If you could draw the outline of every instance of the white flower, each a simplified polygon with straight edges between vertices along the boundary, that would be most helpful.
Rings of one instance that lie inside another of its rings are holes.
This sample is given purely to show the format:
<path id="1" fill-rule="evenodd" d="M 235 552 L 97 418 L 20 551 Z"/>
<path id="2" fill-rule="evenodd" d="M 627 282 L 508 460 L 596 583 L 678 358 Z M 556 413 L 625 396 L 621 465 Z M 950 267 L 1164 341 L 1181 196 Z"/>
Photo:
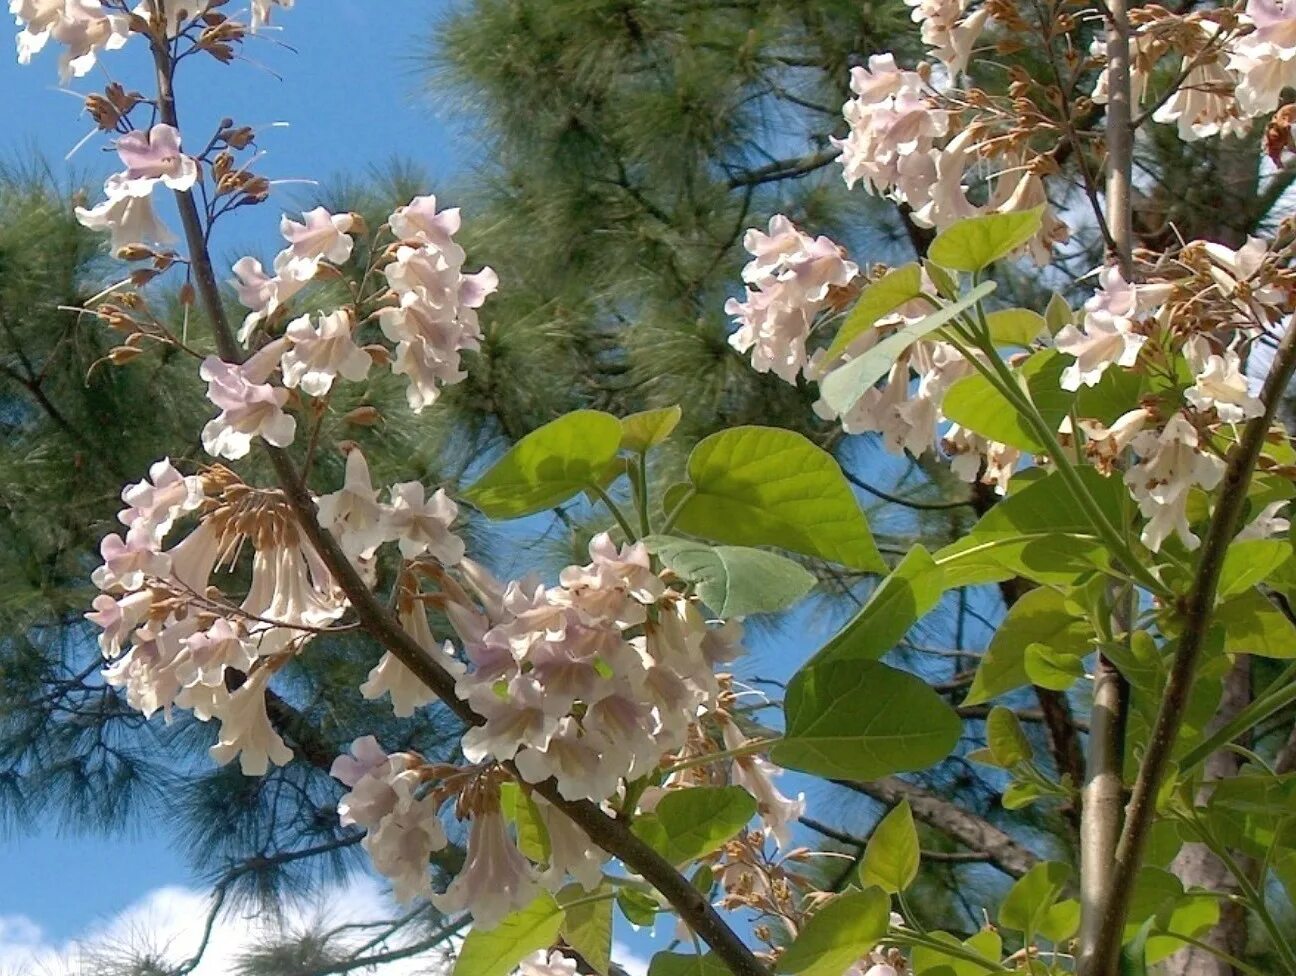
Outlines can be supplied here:
<path id="1" fill-rule="evenodd" d="M 442 913 L 449 914 L 467 909 L 472 913 L 474 925 L 484 930 L 492 928 L 510 913 L 528 905 L 539 892 L 532 866 L 520 852 L 508 834 L 503 816 L 497 808 L 475 812 L 472 818 L 464 867 L 444 894 L 433 896 L 432 901 Z"/>
<path id="2" fill-rule="evenodd" d="M 129 19 L 122 14 L 105 12 L 99 0 L 10 0 L 9 8 L 17 23 L 25 29 L 17 35 L 18 62 L 25 65 L 52 39 L 65 48 L 60 58 L 60 80 L 65 83 L 72 77 L 83 77 L 95 66 L 98 52 L 121 48 L 129 37 Z"/>
<path id="3" fill-rule="evenodd" d="M 375 700 L 386 694 L 390 694 L 394 716 L 410 717 L 417 708 L 436 700 L 436 694 L 392 653 L 385 653 L 359 689 L 366 699 Z M 452 644 L 439 645 L 431 632 L 424 607 L 417 599 L 400 608 L 399 618 L 403 627 L 425 652 L 453 676 L 461 676 L 465 670 L 464 665 L 455 658 Z"/>
<path id="4" fill-rule="evenodd" d="M 275 262 L 276 275 L 307 282 L 314 277 L 321 259 L 339 265 L 348 260 L 354 243 L 347 233 L 355 223 L 352 214 L 333 214 L 321 206 L 302 214 L 304 222 L 298 223 L 285 216 L 281 217 L 280 232 L 290 246 L 279 253 Z"/>
<path id="5" fill-rule="evenodd" d="M 217 690 L 213 711 L 221 724 L 218 742 L 208 751 L 218 765 L 224 765 L 238 756 L 243 775 L 263 776 L 271 764 L 284 765 L 292 760 L 293 754 L 274 729 L 267 715 L 265 693 L 271 672 L 268 668 L 260 668 L 253 672 L 237 690 L 228 693 L 221 685 Z"/>
<path id="6" fill-rule="evenodd" d="M 451 528 L 458 514 L 458 507 L 443 489 L 439 489 L 425 502 L 425 488 L 420 482 L 405 482 L 390 486 L 390 505 L 384 513 L 386 538 L 397 540 L 402 556 L 411 560 L 427 551 L 444 566 L 454 566 L 464 557 L 465 549 L 463 541 L 452 533 Z"/>
<path id="7" fill-rule="evenodd" d="M 1277 514 L 1290 503 L 1286 499 L 1268 505 L 1234 537 L 1234 541 L 1260 540 L 1287 534 L 1290 529 L 1290 521 Z"/>
<path id="8" fill-rule="evenodd" d="M 1277 108 L 1283 88 L 1296 84 L 1296 7 L 1278 0 L 1247 0 L 1246 18 L 1256 25 L 1256 31 L 1232 41 L 1228 66 L 1238 77 L 1236 95 L 1241 109 L 1248 117 L 1266 114 Z"/>
<path id="9" fill-rule="evenodd" d="M 118 588 L 128 591 L 138 590 L 144 585 L 146 577 L 161 577 L 166 575 L 170 568 L 170 559 L 159 550 L 152 534 L 147 532 L 133 531 L 127 533 L 125 539 L 116 534 L 110 534 L 102 539 L 99 549 L 104 563 L 92 573 L 92 581 L 101 591 Z"/>
<path id="10" fill-rule="evenodd" d="M 273 9 L 277 6 L 288 10 L 293 7 L 295 0 L 251 0 L 250 17 L 249 27 L 254 34 L 270 21 Z"/>
<path id="11" fill-rule="evenodd" d="M 516 971 L 515 976 L 576 976 L 577 970 L 576 962 L 557 951 L 540 950 L 523 959 Z"/>
<path id="12" fill-rule="evenodd" d="M 358 448 L 352 448 L 347 455 L 344 485 L 339 490 L 316 499 L 320 524 L 336 536 L 344 551 L 353 558 L 368 557 L 384 540 L 384 513 L 377 499 L 377 491 L 373 486 L 368 466 L 363 454 Z"/>
<path id="13" fill-rule="evenodd" d="M 1225 463 L 1220 457 L 1200 451 L 1197 431 L 1182 412 L 1174 414 L 1160 432 L 1145 430 L 1134 439 L 1131 446 L 1142 459 L 1127 472 L 1125 479 L 1147 522 L 1141 534 L 1142 542 L 1155 553 L 1172 533 L 1177 534 L 1187 549 L 1195 549 L 1201 542 L 1191 531 L 1186 514 L 1186 507 L 1190 491 L 1195 485 L 1207 490 L 1215 488 L 1223 476 Z"/>
<path id="14" fill-rule="evenodd" d="M 1179 138 L 1185 142 L 1216 136 L 1243 136 L 1250 128 L 1249 119 L 1243 118 L 1234 90 L 1235 77 L 1227 68 L 1221 56 L 1204 61 L 1195 58 L 1184 58 L 1181 70 L 1188 69 L 1185 77 L 1171 98 L 1156 110 L 1152 119 L 1163 124 L 1177 123 Z"/>
<path id="15" fill-rule="evenodd" d="M 1185 353 L 1195 377 L 1193 386 L 1184 391 L 1185 399 L 1196 409 L 1206 411 L 1214 408 L 1220 421 L 1226 423 L 1236 423 L 1264 414 L 1264 403 L 1250 394 L 1246 378 L 1242 373 L 1240 358 L 1233 349 L 1225 349 L 1222 354 L 1212 352 L 1208 340 L 1201 336 L 1193 336 L 1185 345 Z"/>
<path id="16" fill-rule="evenodd" d="M 772 778 L 780 771 L 772 764 L 756 754 L 734 758 L 730 773 L 733 783 L 747 790 L 757 800 L 757 812 L 781 849 L 790 847 L 792 839 L 791 829 L 805 810 L 804 793 L 794 800 L 782 795 L 774 785 Z M 732 721 L 724 721 L 722 728 L 722 736 L 726 749 L 733 750 L 746 745 L 748 741 Z"/>
<path id="17" fill-rule="evenodd" d="M 570 817 L 558 810 L 540 796 L 533 794 L 536 809 L 545 827 L 549 843 L 549 866 L 539 877 L 540 883 L 550 890 L 557 891 L 564 885 L 567 876 L 573 877 L 586 891 L 594 891 L 602 881 L 602 869 L 607 856 Z"/>
<path id="18" fill-rule="evenodd" d="M 353 325 L 351 316 L 345 309 L 318 316 L 318 327 L 312 328 L 310 316 L 303 316 L 288 324 L 285 335 L 292 343 L 282 358 L 284 385 L 290 389 L 300 387 L 305 394 L 318 397 L 327 395 L 337 375 L 354 382 L 362 381 L 367 375 L 373 360 L 354 343 L 352 332 Z"/>
<path id="19" fill-rule="evenodd" d="M 172 466 L 169 458 L 164 458 L 150 466 L 150 480 L 143 480 L 124 489 L 121 497 L 128 507 L 117 514 L 121 524 L 144 533 L 159 543 L 170 530 L 176 518 L 201 506 L 204 498 L 202 479 L 196 476 L 184 476 Z"/>
<path id="20" fill-rule="evenodd" d="M 933 48 L 940 61 L 945 64 L 951 75 L 957 75 L 964 71 L 973 46 L 988 18 L 988 11 L 982 7 L 969 16 L 963 17 L 970 0 L 904 0 L 913 9 L 912 20 L 921 25 L 921 36 L 924 43 Z"/>
<path id="21" fill-rule="evenodd" d="M 156 216 L 149 197 L 120 193 L 110 196 L 94 208 L 76 207 L 75 212 L 78 222 L 88 229 L 95 231 L 107 231 L 110 235 L 110 248 L 115 251 L 132 244 L 147 245 L 165 245 L 175 241 L 175 237 Z"/>
<path id="22" fill-rule="evenodd" d="M 235 287 L 240 303 L 252 310 L 245 318 L 238 333 L 238 341 L 246 343 L 255 327 L 303 288 L 307 282 L 277 275 L 272 277 L 266 274 L 260 262 L 253 257 L 245 256 L 236 262 L 232 269 L 236 277 L 230 282 Z"/>

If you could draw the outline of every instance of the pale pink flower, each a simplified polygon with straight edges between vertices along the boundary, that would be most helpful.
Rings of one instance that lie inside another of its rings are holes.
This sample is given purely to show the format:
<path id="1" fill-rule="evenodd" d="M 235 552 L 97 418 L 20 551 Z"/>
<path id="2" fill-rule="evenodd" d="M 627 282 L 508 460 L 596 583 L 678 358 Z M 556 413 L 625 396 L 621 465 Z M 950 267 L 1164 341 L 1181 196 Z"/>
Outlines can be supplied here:
<path id="1" fill-rule="evenodd" d="M 475 926 L 485 930 L 492 928 L 510 913 L 528 905 L 539 893 L 533 868 L 510 837 L 502 813 L 496 808 L 477 812 L 472 816 L 464 868 L 443 894 L 432 896 L 433 902 L 442 913 L 449 914 L 464 910 L 471 911 Z"/>
<path id="2" fill-rule="evenodd" d="M 337 756 L 330 769 L 330 775 L 352 789 L 366 776 L 380 769 L 387 764 L 389 758 L 373 735 L 367 735 L 354 740 L 350 748 L 350 753 Z M 361 822 L 348 815 L 343 824 Z"/>
<path id="3" fill-rule="evenodd" d="M 984 7 L 965 17 L 968 0 L 904 0 L 907 5 L 914 8 L 910 18 L 921 26 L 921 36 L 924 43 L 930 47 L 952 75 L 957 75 L 964 71 L 976 40 L 984 27 L 989 13 Z"/>
<path id="4" fill-rule="evenodd" d="M 168 124 L 156 124 L 150 131 L 135 130 L 119 137 L 116 144 L 118 154 L 127 168 L 124 172 L 110 178 L 107 187 L 110 196 L 118 194 L 142 197 L 150 195 L 158 182 L 175 191 L 186 191 L 193 187 L 198 175 L 197 162 L 181 152 L 180 133 Z"/>
<path id="5" fill-rule="evenodd" d="M 1280 0 L 1248 0 L 1245 17 L 1257 26 L 1255 31 L 1232 42 L 1228 68 L 1238 76 L 1236 95 L 1242 112 L 1249 117 L 1266 114 L 1277 108 L 1283 89 L 1296 83 L 1296 7 Z"/>
<path id="6" fill-rule="evenodd" d="M 431 895 L 428 865 L 431 854 L 446 847 L 447 840 L 444 828 L 438 814 L 438 803 L 434 798 L 415 795 L 418 779 L 412 773 L 398 773 L 390 780 L 396 799 L 395 807 L 370 829 L 362 844 L 368 852 L 375 868 L 392 881 L 395 897 L 402 902 Z"/>
<path id="7" fill-rule="evenodd" d="M 600 802 L 615 792 L 622 773 L 628 764 L 622 754 L 622 744 L 610 742 L 588 731 L 582 734 L 575 718 L 566 715 L 558 724 L 553 734 L 543 748 L 526 747 L 517 753 L 515 761 L 519 774 L 530 783 L 539 783 L 553 777 L 561 795 L 568 800 L 588 799 Z"/>
<path id="8" fill-rule="evenodd" d="M 151 465 L 148 479 L 126 487 L 120 496 L 128 507 L 118 514 L 119 522 L 131 529 L 137 529 L 159 542 L 170 530 L 176 518 L 199 507 L 205 498 L 202 480 L 199 476 L 183 476 L 171 463 L 167 457 Z"/>
<path id="9" fill-rule="evenodd" d="M 244 673 L 249 672 L 257 656 L 256 648 L 243 631 L 228 619 L 218 617 L 207 630 L 188 635 L 181 642 L 181 649 L 172 664 L 172 670 L 178 683 L 184 688 L 199 684 L 213 687 L 224 686 L 225 672 L 231 669 Z"/>
<path id="10" fill-rule="evenodd" d="M 781 794 L 773 782 L 773 777 L 779 773 L 779 769 L 759 755 L 746 755 L 733 760 L 730 775 L 733 783 L 746 789 L 757 801 L 757 811 L 766 828 L 775 838 L 780 849 L 790 848 L 792 840 L 792 828 L 805 811 L 804 793 L 793 800 Z M 722 724 L 722 737 L 726 750 L 739 749 L 749 741 L 731 720 Z"/>
<path id="11" fill-rule="evenodd" d="M 266 274 L 260 262 L 253 257 L 245 256 L 236 262 L 232 269 L 236 277 L 230 282 L 235 287 L 240 303 L 252 310 L 244 319 L 238 334 L 239 341 L 246 343 L 254 328 L 305 287 L 308 282 L 276 275 L 272 277 Z"/>
<path id="12" fill-rule="evenodd" d="M 409 717 L 419 708 L 436 700 L 436 694 L 393 654 L 385 653 L 359 689 L 366 699 L 375 700 L 389 693 L 394 716 Z M 465 666 L 454 657 L 453 645 L 448 641 L 443 645 L 438 644 L 431 631 L 423 605 L 416 600 L 398 614 L 402 626 L 427 654 L 453 676 L 458 677 L 464 674 Z"/>
<path id="13" fill-rule="evenodd" d="M 282 410 L 289 397 L 288 390 L 271 386 L 266 380 L 277 366 L 287 344 L 283 339 L 268 344 L 241 366 L 227 363 L 214 356 L 206 357 L 200 369 L 200 377 L 208 383 L 208 399 L 221 409 L 221 413 L 204 427 L 202 437 L 204 448 L 213 456 L 237 459 L 247 456 L 253 436 L 259 436 L 275 447 L 287 447 L 295 437 L 296 419 Z"/>
<path id="14" fill-rule="evenodd" d="M 337 266 L 349 260 L 354 242 L 348 233 L 354 224 L 354 217 L 351 213 L 333 214 L 321 206 L 302 214 L 303 222 L 298 223 L 285 216 L 281 217 L 280 232 L 290 246 L 277 256 L 275 263 L 276 275 L 307 282 L 314 277 L 321 260 L 326 260 Z"/>
<path id="15" fill-rule="evenodd" d="M 92 573 L 92 581 L 100 590 L 119 589 L 129 591 L 138 590 L 143 586 L 147 577 L 165 577 L 170 567 L 170 560 L 165 554 L 159 551 L 152 535 L 146 532 L 127 532 L 125 539 L 116 534 L 107 535 L 101 540 L 100 551 L 104 563 Z"/>
<path id="16" fill-rule="evenodd" d="M 339 490 L 316 499 L 320 524 L 338 537 L 340 545 L 350 556 L 359 557 L 371 554 L 384 540 L 384 512 L 377 499 L 377 492 L 373 485 L 366 459 L 358 448 L 352 448 L 347 455 L 344 485 Z"/>
<path id="17" fill-rule="evenodd" d="M 249 27 L 254 34 L 269 23 L 275 7 L 290 9 L 294 6 L 295 0 L 251 0 L 250 17 Z"/>
<path id="18" fill-rule="evenodd" d="M 520 748 L 532 747 L 544 750 L 558 727 L 560 716 L 553 713 L 551 702 L 547 702 L 543 687 L 533 676 L 519 674 L 507 683 L 506 695 L 500 695 L 493 683 L 472 685 L 467 693 L 468 701 L 485 720 L 484 724 L 468 730 L 461 739 L 464 756 L 471 762 L 480 762 L 490 758 L 500 761 L 512 760 Z"/>
<path id="19" fill-rule="evenodd" d="M 1234 541 L 1260 540 L 1278 536 L 1284 536 L 1290 531 L 1290 521 L 1278 514 L 1290 503 L 1286 499 L 1268 504 L 1234 537 Z"/>
<path id="20" fill-rule="evenodd" d="M 122 13 L 106 13 L 99 0 L 10 0 L 9 9 L 23 30 L 17 36 L 18 62 L 26 65 L 51 39 L 65 48 L 60 57 L 60 80 L 65 83 L 72 77 L 83 77 L 94 67 L 99 52 L 121 48 L 129 37 L 129 20 Z"/>
<path id="21" fill-rule="evenodd" d="M 570 817 L 559 811 L 540 796 L 533 795 L 537 812 L 546 829 L 549 845 L 548 867 L 539 876 L 540 883 L 550 890 L 559 890 L 569 875 L 587 891 L 594 891 L 602 881 L 602 869 L 607 856 Z"/>
<path id="22" fill-rule="evenodd" d="M 384 512 L 384 526 L 386 537 L 397 540 L 402 556 L 409 560 L 427 552 L 444 566 L 454 566 L 464 557 L 465 549 L 463 541 L 452 533 L 451 528 L 458 514 L 458 507 L 443 489 L 439 489 L 425 501 L 425 488 L 420 482 L 405 482 L 390 486 L 390 506 Z"/>
<path id="23" fill-rule="evenodd" d="M 338 376 L 356 383 L 367 376 L 372 360 L 353 340 L 351 315 L 345 309 L 318 316 L 317 327 L 311 327 L 311 316 L 303 316 L 288 324 L 285 334 L 292 344 L 282 358 L 284 385 L 290 389 L 300 387 L 303 392 L 311 396 L 319 397 L 327 394 Z"/>
<path id="24" fill-rule="evenodd" d="M 1162 124 L 1177 123 L 1179 138 L 1187 142 L 1215 136 L 1243 136 L 1250 130 L 1250 120 L 1242 117 L 1240 105 L 1234 93 L 1235 75 L 1229 71 L 1222 56 L 1204 60 L 1184 58 L 1181 69 L 1187 71 L 1183 81 L 1169 99 L 1154 112 L 1153 119 Z"/>
<path id="25" fill-rule="evenodd" d="M 761 372 L 771 371 L 791 383 L 808 364 L 806 342 L 815 315 L 821 310 L 832 288 L 844 286 L 858 274 L 858 266 L 844 258 L 840 248 L 826 236 L 812 238 L 798 230 L 787 217 L 780 214 L 770 219 L 767 234 L 752 228 L 744 236 L 744 246 L 753 257 L 743 270 L 743 278 L 748 284 L 745 303 L 731 298 L 724 308 L 740 325 L 728 341 L 739 352 L 751 351 L 752 367 Z"/>
<path id="26" fill-rule="evenodd" d="M 393 233 L 401 240 L 421 240 L 441 250 L 449 250 L 455 247 L 453 236 L 461 227 L 461 216 L 459 208 L 451 208 L 437 212 L 435 195 L 416 196 L 408 205 L 397 208 L 390 216 L 389 223 Z"/>
<path id="27" fill-rule="evenodd" d="M 1082 385 L 1095 386 L 1110 365 L 1130 367 L 1134 365 L 1147 337 L 1137 331 L 1137 320 L 1148 317 L 1164 299 L 1167 289 L 1161 286 L 1132 285 L 1124 280 L 1118 267 L 1108 266 L 1099 271 L 1099 290 L 1085 303 L 1082 327 L 1067 325 L 1058 332 L 1054 342 L 1059 350 L 1075 358 L 1075 362 L 1063 372 L 1061 387 L 1072 392 Z"/>
<path id="28" fill-rule="evenodd" d="M 118 600 L 107 594 L 99 594 L 92 602 L 92 611 L 85 614 L 85 619 L 102 629 L 103 633 L 99 637 L 99 644 L 104 658 L 113 658 L 121 652 L 123 646 L 138 626 L 146 620 L 152 607 L 152 594 L 147 589 L 127 593 Z"/>

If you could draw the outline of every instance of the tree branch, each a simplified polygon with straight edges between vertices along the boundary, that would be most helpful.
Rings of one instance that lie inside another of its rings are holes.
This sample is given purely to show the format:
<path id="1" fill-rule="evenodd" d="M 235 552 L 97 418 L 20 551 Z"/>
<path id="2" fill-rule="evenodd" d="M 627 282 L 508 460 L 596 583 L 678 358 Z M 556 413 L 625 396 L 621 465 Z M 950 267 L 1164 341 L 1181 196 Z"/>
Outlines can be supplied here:
<path id="1" fill-rule="evenodd" d="M 921 787 L 896 777 L 887 777 L 876 781 L 858 782 L 834 780 L 837 784 L 890 806 L 895 806 L 902 800 L 908 800 L 915 818 L 938 830 L 959 843 L 985 856 L 986 861 L 1009 876 L 1019 878 L 1040 861 L 1038 856 L 988 821 Z"/>
<path id="2" fill-rule="evenodd" d="M 536 791 L 578 824 L 596 845 L 615 856 L 650 883 L 671 903 L 682 919 L 737 976 L 768 976 L 768 972 L 734 931 L 721 918 L 705 896 L 658 853 L 632 833 L 626 824 L 606 815 L 594 802 L 565 800 L 552 780 L 533 786 Z M 483 720 L 455 692 L 455 679 L 421 648 L 364 582 L 334 538 L 319 525 L 312 496 L 301 479 L 295 463 L 286 451 L 265 445 L 276 475 L 301 529 L 348 598 L 360 623 L 377 641 L 438 695 L 450 710 L 469 725 L 480 725 Z M 242 358 L 224 310 L 195 200 L 190 191 L 175 191 L 196 288 L 210 320 L 219 353 L 224 360 L 238 363 Z M 159 115 L 164 122 L 179 129 L 172 81 L 173 63 L 166 45 L 152 41 L 158 88 Z"/>

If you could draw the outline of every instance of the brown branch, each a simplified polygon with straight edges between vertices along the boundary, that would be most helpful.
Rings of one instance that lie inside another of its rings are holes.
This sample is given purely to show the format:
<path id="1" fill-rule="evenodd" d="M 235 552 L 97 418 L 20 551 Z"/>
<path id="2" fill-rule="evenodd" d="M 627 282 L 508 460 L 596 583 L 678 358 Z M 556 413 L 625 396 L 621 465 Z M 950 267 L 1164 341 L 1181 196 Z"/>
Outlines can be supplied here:
<path id="1" fill-rule="evenodd" d="M 840 155 L 840 149 L 832 148 L 795 159 L 779 160 L 762 167 L 738 174 L 728 180 L 729 189 L 735 189 L 746 186 L 755 186 L 790 178 L 802 176 L 829 165 Z"/>
<path id="2" fill-rule="evenodd" d="M 938 830 L 959 843 L 983 855 L 988 863 L 1012 877 L 1019 878 L 1039 861 L 1039 857 L 990 822 L 919 786 L 894 776 L 868 782 L 832 781 L 839 785 L 893 807 L 902 800 L 908 800 L 915 818 Z"/>

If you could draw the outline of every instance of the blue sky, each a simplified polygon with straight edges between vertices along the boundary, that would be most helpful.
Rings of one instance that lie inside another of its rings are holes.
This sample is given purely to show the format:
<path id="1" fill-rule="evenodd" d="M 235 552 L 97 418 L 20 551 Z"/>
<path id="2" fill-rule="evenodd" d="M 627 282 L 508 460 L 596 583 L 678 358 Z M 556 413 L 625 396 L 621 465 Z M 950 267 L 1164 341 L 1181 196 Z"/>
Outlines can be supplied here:
<path id="1" fill-rule="evenodd" d="M 471 147 L 421 91 L 422 76 L 415 56 L 431 42 L 435 19 L 448 5 L 442 0 L 381 0 L 382 16 L 373 15 L 380 5 L 350 0 L 301 0 L 297 7 L 276 17 L 283 30 L 250 41 L 247 55 L 264 66 L 191 62 L 180 82 L 182 129 L 203 140 L 222 115 L 250 124 L 289 120 L 290 127 L 266 129 L 260 143 L 267 152 L 259 170 L 275 179 L 307 178 L 327 181 L 399 158 L 414 161 L 428 176 L 433 190 L 470 164 Z M 63 941 L 161 886 L 193 883 L 181 857 L 167 846 L 165 828 L 112 839 L 60 835 L 51 830 L 0 839 L 0 943 L 35 936 L 18 932 L 12 918 L 23 915 L 41 929 L 45 941 Z M 5 140 L 0 159 L 14 162 L 41 153 L 55 173 L 91 175 L 97 180 L 117 167 L 115 154 L 102 153 L 102 139 L 91 140 L 67 162 L 64 157 L 91 128 L 76 97 L 58 89 L 57 53 L 52 46 L 24 68 L 15 63 L 10 35 L 0 37 L 0 92 L 4 92 Z M 123 51 L 108 55 L 101 68 L 69 85 L 82 95 L 117 79 L 145 90 L 137 41 Z M 272 229 L 280 211 L 273 200 L 257 215 L 229 228 L 235 240 L 222 241 L 221 251 L 244 243 L 268 253 L 277 249 Z M 282 205 L 289 208 L 296 191 L 287 186 Z"/>

